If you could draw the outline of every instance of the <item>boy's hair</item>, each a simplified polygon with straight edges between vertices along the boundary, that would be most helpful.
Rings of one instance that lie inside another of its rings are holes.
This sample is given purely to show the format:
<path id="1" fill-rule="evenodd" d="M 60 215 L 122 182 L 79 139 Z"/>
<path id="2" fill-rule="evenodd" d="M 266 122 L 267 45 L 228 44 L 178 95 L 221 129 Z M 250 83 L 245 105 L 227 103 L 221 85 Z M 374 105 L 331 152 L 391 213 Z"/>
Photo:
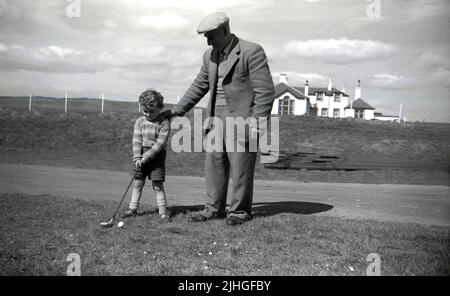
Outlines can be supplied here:
<path id="1" fill-rule="evenodd" d="M 139 103 L 144 107 L 156 102 L 158 107 L 163 107 L 163 101 L 164 99 L 162 95 L 157 91 L 153 89 L 148 89 L 142 93 L 141 94 L 139 97 Z"/>

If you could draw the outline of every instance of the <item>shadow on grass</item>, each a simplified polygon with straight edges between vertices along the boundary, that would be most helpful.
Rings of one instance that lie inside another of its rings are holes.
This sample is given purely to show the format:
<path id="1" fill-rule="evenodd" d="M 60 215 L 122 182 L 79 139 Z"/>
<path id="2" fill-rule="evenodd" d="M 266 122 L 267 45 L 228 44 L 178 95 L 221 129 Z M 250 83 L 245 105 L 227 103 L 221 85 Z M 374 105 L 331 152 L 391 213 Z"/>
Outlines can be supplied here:
<path id="1" fill-rule="evenodd" d="M 158 213 L 158 209 L 157 208 L 153 208 L 151 209 L 147 209 L 140 211 L 139 210 L 136 216 L 145 216 L 153 214 L 157 214 Z"/>
<path id="2" fill-rule="evenodd" d="M 320 203 L 306 202 L 287 201 L 285 202 L 261 202 L 253 204 L 252 213 L 253 217 L 259 217 L 270 216 L 285 213 L 301 214 L 306 215 L 318 213 L 328 211 L 334 207 L 332 205 Z M 170 207 L 171 215 L 175 216 L 179 214 L 185 214 L 189 212 L 194 212 L 201 211 L 204 207 L 204 205 L 194 205 L 190 206 L 176 206 Z"/>
<path id="3" fill-rule="evenodd" d="M 318 213 L 327 211 L 331 210 L 334 206 L 328 204 L 308 202 L 301 202 L 287 201 L 285 202 L 270 202 L 264 203 L 262 202 L 258 203 L 254 203 L 252 208 L 253 216 L 257 217 L 266 216 L 270 216 L 283 213 L 303 214 L 305 215 Z"/>
<path id="4" fill-rule="evenodd" d="M 200 211 L 204 209 L 204 205 L 190 205 L 188 206 L 174 206 L 170 207 L 170 210 L 171 216 L 175 216 L 179 214 L 186 214 L 190 212 L 196 212 Z"/>

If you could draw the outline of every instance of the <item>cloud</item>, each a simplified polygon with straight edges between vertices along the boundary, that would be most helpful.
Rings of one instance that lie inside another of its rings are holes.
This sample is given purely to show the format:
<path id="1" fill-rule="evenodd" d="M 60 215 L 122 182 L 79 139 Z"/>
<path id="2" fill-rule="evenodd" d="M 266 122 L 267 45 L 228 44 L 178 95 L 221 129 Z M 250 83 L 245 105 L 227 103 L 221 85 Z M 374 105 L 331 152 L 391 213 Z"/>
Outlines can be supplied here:
<path id="1" fill-rule="evenodd" d="M 406 17 L 400 18 L 406 21 L 422 21 L 427 18 L 434 18 L 443 16 L 444 17 L 448 17 L 448 13 L 450 8 L 449 2 L 440 0 L 423 0 L 421 1 L 413 1 L 393 2 L 396 4 L 395 11 L 401 11 Z"/>
<path id="2" fill-rule="evenodd" d="M 197 69 L 192 68 L 180 69 L 171 69 L 164 67 L 165 68 L 148 69 L 146 70 L 134 71 L 126 69 L 121 69 L 118 73 L 118 77 L 125 80 L 129 80 L 134 82 L 141 83 L 164 85 L 168 85 L 172 88 L 178 86 L 185 88 L 193 81 L 197 73 Z"/>
<path id="3" fill-rule="evenodd" d="M 106 19 L 103 23 L 104 26 L 105 27 L 100 29 L 100 33 L 103 38 L 110 38 L 114 36 L 116 32 L 119 27 L 118 23 L 114 20 L 110 19 Z"/>
<path id="4" fill-rule="evenodd" d="M 57 57 L 58 58 L 63 58 L 69 56 L 77 56 L 82 54 L 82 51 L 79 51 L 72 48 L 64 48 L 57 46 L 47 46 L 49 47 L 37 49 L 39 50 L 38 51 L 44 55 L 44 56 L 53 58 Z"/>
<path id="5" fill-rule="evenodd" d="M 377 17 L 373 17 L 363 16 L 365 17 L 355 18 L 351 18 L 347 21 L 351 24 L 358 25 L 365 25 L 372 24 L 383 21 L 386 21 L 386 18 L 381 16 Z"/>
<path id="6" fill-rule="evenodd" d="M 217 11 L 235 7 L 240 6 L 238 7 L 257 5 L 262 1 L 252 0 L 230 0 L 226 1 L 220 0 L 175 0 L 153 1 L 127 0 L 126 4 L 131 7 L 139 7 L 143 9 L 158 9 L 165 8 L 189 10 L 196 11 L 200 11 L 205 14 L 211 13 Z"/>
<path id="7" fill-rule="evenodd" d="M 130 49 L 125 49 L 118 52 L 111 52 L 105 51 L 101 53 L 97 56 L 97 60 L 100 64 L 104 64 L 109 66 L 120 67 L 132 67 L 140 65 L 144 66 L 152 64 L 155 65 L 163 65 L 165 61 L 165 46 L 156 45 L 151 47 L 144 48 Z"/>
<path id="8" fill-rule="evenodd" d="M 442 68 L 440 68 L 435 71 L 434 71 L 427 77 L 427 81 L 430 83 L 434 83 L 432 84 L 445 87 L 450 87 L 450 70 Z"/>
<path id="9" fill-rule="evenodd" d="M 9 2 L 8 3 L 4 0 L 0 0 L 0 21 L 3 19 L 11 21 L 11 20 L 15 20 L 20 19 L 23 17 L 23 12 L 20 6 L 18 6 Z"/>
<path id="10" fill-rule="evenodd" d="M 446 68 L 450 68 L 450 52 L 447 48 L 447 50 L 442 49 L 444 50 L 439 50 L 424 52 L 426 53 L 421 54 L 418 60 L 418 65 L 425 69 L 430 69 L 443 67 Z"/>
<path id="11" fill-rule="evenodd" d="M 417 82 L 415 78 L 409 77 L 400 76 L 395 74 L 383 73 L 379 73 L 381 74 L 376 74 L 372 76 L 372 77 L 369 81 L 369 85 L 373 87 L 384 89 L 389 89 L 394 90 L 396 89 L 401 90 L 410 89 L 417 85 Z"/>
<path id="12" fill-rule="evenodd" d="M 0 60 L 3 69 L 16 70 L 22 69 L 35 70 L 47 72 L 61 72 L 94 71 L 94 69 L 83 62 L 85 55 L 82 51 L 71 48 L 65 48 L 53 45 L 42 47 L 27 47 L 18 44 L 8 45 L 0 43 Z"/>
<path id="13" fill-rule="evenodd" d="M 104 25 L 106 29 L 114 30 L 114 29 L 118 28 L 118 26 L 117 22 L 111 19 L 107 19 L 104 21 Z"/>
<path id="14" fill-rule="evenodd" d="M 194 65 L 199 65 L 201 61 L 201 54 L 193 50 L 179 47 L 169 47 L 161 45 L 148 45 L 148 46 L 136 48 L 129 48 L 114 52 L 104 51 L 97 56 L 96 60 L 98 64 L 109 67 L 116 67 L 132 69 L 139 68 L 147 68 L 153 66 L 168 68 L 172 69 L 190 67 Z"/>
<path id="15" fill-rule="evenodd" d="M 159 30 L 166 30 L 184 28 L 182 27 L 190 26 L 190 21 L 186 18 L 179 15 L 173 12 L 167 12 L 167 11 L 157 15 L 146 16 L 142 16 L 137 19 L 137 26 L 140 27 L 146 28 L 150 27 Z"/>
<path id="16" fill-rule="evenodd" d="M 128 48 L 117 51 L 103 51 L 97 54 L 95 51 L 85 52 L 72 48 L 67 48 L 53 45 L 41 47 L 26 47 L 18 44 L 8 45 L 0 43 L 0 61 L 3 70 L 15 71 L 20 69 L 47 72 L 56 72 L 60 73 L 69 72 L 99 72 L 109 68 L 120 68 L 133 70 L 162 68 L 167 69 L 182 69 L 200 65 L 201 61 L 201 54 L 194 50 L 178 47 L 169 47 L 161 45 L 147 45 L 136 48 Z"/>
<path id="17" fill-rule="evenodd" d="M 384 58 L 395 52 L 397 48 L 393 45 L 371 40 L 363 40 L 340 38 L 342 39 L 316 39 L 303 41 L 297 40 L 292 40 L 283 44 L 280 55 L 284 58 L 288 58 L 297 56 L 302 57 L 320 59 L 330 63 L 335 63 L 339 64 L 344 63 L 352 63 L 371 59 Z"/>
<path id="18" fill-rule="evenodd" d="M 310 84 L 319 85 L 326 85 L 328 82 L 328 76 L 316 73 L 302 73 L 290 71 L 286 71 L 282 72 L 273 72 L 272 74 L 273 80 L 274 78 L 275 83 L 278 83 L 280 74 L 287 74 L 289 84 L 295 86 L 303 86 L 306 80 L 308 80 Z"/>
<path id="19" fill-rule="evenodd" d="M 417 65 L 421 68 L 424 82 L 430 84 L 437 86 L 442 86 L 446 87 L 450 86 L 450 50 L 447 48 L 443 48 L 439 49 L 435 49 L 421 54 L 417 61 Z"/>

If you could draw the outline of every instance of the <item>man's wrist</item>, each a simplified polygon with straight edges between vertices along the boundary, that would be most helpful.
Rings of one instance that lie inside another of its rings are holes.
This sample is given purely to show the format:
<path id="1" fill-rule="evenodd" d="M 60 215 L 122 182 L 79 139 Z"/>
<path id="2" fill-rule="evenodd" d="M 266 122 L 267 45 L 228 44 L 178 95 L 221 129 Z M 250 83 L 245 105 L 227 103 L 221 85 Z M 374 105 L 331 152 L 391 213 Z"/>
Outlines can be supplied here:
<path id="1" fill-rule="evenodd" d="M 184 108 L 178 105 L 176 105 L 172 108 L 174 109 L 171 109 L 174 115 L 172 116 L 183 116 L 185 112 L 183 109 Z"/>

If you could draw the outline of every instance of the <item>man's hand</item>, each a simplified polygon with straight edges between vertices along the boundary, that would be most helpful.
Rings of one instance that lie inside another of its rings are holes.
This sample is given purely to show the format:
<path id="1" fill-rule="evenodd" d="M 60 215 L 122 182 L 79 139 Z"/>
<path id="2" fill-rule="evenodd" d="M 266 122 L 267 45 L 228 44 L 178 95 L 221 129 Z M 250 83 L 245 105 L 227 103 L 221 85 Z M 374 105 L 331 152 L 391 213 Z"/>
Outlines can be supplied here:
<path id="1" fill-rule="evenodd" d="M 139 168 L 142 164 L 142 160 L 136 160 L 135 163 L 136 168 Z"/>
<path id="2" fill-rule="evenodd" d="M 172 117 L 176 116 L 175 112 L 171 109 L 167 109 L 169 110 L 166 110 L 162 112 L 161 113 L 162 116 L 167 119 L 171 119 Z"/>

